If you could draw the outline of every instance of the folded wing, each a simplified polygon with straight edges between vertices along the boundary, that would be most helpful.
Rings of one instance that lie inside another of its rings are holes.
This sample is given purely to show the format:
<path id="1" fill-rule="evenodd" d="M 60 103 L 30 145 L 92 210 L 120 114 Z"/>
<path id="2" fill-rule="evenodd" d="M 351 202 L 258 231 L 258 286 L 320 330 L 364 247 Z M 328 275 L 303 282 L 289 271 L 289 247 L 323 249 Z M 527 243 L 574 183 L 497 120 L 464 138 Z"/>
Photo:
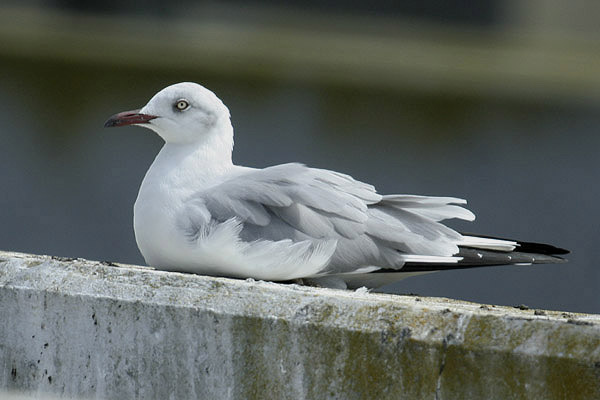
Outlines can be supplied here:
<path id="1" fill-rule="evenodd" d="M 465 200 L 448 197 L 435 197 L 404 195 L 383 196 L 376 193 L 374 187 L 343 174 L 293 163 L 280 165 L 260 170 L 245 170 L 222 183 L 197 193 L 186 202 L 185 219 L 181 225 L 191 240 L 196 240 L 213 227 L 226 223 L 239 225 L 239 239 L 250 249 L 262 246 L 281 246 L 280 253 L 285 251 L 283 245 L 302 250 L 301 254 L 292 251 L 287 256 L 289 263 L 263 252 L 262 257 L 270 257 L 280 263 L 288 265 L 298 264 L 296 273 L 292 266 L 280 268 L 291 270 L 277 279 L 292 279 L 300 277 L 330 274 L 369 272 L 381 268 L 399 270 L 406 262 L 419 263 L 456 263 L 461 257 L 454 257 L 463 236 L 439 222 L 451 218 L 473 220 L 474 214 L 460 206 Z M 307 270 L 299 264 L 310 262 L 312 252 L 320 252 L 319 261 Z"/>

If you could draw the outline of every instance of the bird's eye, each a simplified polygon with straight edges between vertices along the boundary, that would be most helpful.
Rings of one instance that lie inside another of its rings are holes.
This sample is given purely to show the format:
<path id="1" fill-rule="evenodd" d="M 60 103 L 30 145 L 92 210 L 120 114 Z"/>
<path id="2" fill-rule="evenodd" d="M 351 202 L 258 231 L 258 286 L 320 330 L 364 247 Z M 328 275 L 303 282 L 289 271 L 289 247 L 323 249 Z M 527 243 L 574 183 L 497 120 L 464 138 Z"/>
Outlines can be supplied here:
<path id="1" fill-rule="evenodd" d="M 189 108 L 190 106 L 189 102 L 188 101 L 184 99 L 179 99 L 175 104 L 176 109 L 180 111 L 183 111 Z"/>

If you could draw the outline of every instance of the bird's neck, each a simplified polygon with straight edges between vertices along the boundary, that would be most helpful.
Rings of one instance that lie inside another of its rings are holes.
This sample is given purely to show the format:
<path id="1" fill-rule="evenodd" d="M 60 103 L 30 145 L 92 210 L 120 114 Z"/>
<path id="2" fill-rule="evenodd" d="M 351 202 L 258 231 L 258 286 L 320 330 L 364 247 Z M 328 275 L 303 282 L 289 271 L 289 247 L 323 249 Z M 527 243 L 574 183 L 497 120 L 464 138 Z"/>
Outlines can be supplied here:
<path id="1" fill-rule="evenodd" d="M 233 134 L 226 134 L 222 134 L 206 136 L 202 142 L 190 143 L 166 143 L 160 151 L 148 172 L 144 180 L 172 188 L 195 188 L 195 190 L 212 185 L 233 168 L 232 158 Z"/>

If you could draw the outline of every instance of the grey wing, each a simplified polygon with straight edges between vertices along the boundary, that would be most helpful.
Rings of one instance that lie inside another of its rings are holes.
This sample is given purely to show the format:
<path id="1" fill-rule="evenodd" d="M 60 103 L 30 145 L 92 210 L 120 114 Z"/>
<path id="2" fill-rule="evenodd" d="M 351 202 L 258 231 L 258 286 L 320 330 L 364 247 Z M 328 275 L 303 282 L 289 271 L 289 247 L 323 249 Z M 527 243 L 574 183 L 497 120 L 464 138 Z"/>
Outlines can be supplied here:
<path id="1" fill-rule="evenodd" d="M 454 261 L 452 255 L 458 252 L 457 243 L 462 239 L 461 235 L 438 222 L 448 218 L 474 219 L 472 212 L 452 203 L 463 204 L 463 200 L 444 197 L 406 196 L 400 195 L 380 196 L 371 185 L 355 180 L 350 176 L 327 170 L 309 168 L 303 165 L 293 163 L 275 166 L 260 170 L 250 170 L 209 189 L 198 193 L 189 200 L 187 206 L 189 219 L 185 228 L 190 236 L 197 235 L 199 230 L 210 221 L 226 222 L 233 219 L 242 223 L 240 238 L 246 242 L 261 241 L 283 241 L 320 243 L 335 241 L 336 247 L 329 261 L 318 274 L 329 274 L 362 272 L 379 268 L 399 269 L 407 261 Z"/>

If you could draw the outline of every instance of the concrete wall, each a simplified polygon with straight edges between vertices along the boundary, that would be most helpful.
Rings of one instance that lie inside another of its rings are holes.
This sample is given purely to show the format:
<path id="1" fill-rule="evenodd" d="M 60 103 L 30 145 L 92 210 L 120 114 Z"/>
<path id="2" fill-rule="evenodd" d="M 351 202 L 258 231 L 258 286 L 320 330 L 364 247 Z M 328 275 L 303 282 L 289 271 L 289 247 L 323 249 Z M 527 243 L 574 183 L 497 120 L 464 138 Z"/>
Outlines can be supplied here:
<path id="1" fill-rule="evenodd" d="M 131 399 L 212 399 L 299 398 L 382 399 L 533 398 L 556 399 L 600 398 L 600 316 L 496 307 L 443 299 L 375 294 L 199 276 L 157 271 L 144 267 L 107 265 L 85 260 L 62 260 L 44 256 L 0 252 L 0 391 L 25 391 L 37 397 L 64 395 L 82 398 Z"/>

